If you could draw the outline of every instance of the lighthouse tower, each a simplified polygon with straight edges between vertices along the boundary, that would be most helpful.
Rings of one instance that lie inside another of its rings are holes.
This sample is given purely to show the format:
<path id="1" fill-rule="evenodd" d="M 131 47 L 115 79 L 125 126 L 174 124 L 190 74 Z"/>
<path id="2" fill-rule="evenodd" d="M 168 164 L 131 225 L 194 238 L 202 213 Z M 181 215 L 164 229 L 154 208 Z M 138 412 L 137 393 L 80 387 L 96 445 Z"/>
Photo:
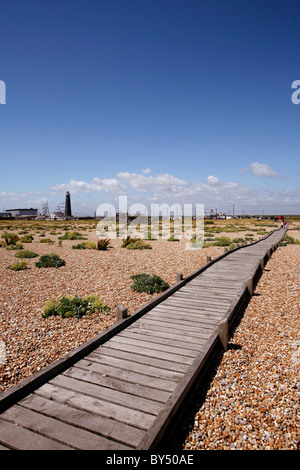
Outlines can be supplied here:
<path id="1" fill-rule="evenodd" d="M 65 203 L 65 217 L 68 218 L 72 217 L 71 206 L 71 202 L 70 195 L 69 191 L 66 192 Z"/>

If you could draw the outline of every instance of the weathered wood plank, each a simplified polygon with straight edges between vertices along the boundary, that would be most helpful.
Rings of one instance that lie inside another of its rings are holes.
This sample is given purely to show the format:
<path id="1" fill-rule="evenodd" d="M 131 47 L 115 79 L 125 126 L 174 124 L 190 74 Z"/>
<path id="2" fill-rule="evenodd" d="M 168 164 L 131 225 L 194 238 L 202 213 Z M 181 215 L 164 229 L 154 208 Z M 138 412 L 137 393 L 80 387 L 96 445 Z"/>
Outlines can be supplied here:
<path id="1" fill-rule="evenodd" d="M 3 413 L 2 417 L 18 427 L 22 426 L 24 428 L 47 438 L 55 440 L 62 444 L 76 449 L 89 450 L 126 450 L 130 449 L 129 447 L 90 432 L 80 428 L 72 426 L 61 421 L 41 414 L 27 408 L 24 408 L 18 405 L 15 405 Z"/>
<path id="2" fill-rule="evenodd" d="M 198 351 L 201 347 L 199 342 L 195 343 L 191 343 L 188 338 L 185 338 L 179 335 L 175 336 L 174 334 L 172 338 L 166 337 L 166 335 L 162 334 L 154 335 L 147 330 L 142 333 L 135 330 L 128 329 L 126 332 L 126 336 L 130 337 L 134 339 L 142 340 L 146 338 L 148 341 L 156 343 L 162 343 L 166 345 L 172 345 L 176 344 L 177 346 L 196 351 Z"/>
<path id="3" fill-rule="evenodd" d="M 1 418 L 0 419 L 0 440 L 2 444 L 14 450 L 72 450 L 73 448 L 69 446 L 62 444 L 57 441 L 50 439 L 31 431 L 23 428 L 12 423 L 8 422 Z"/>
<path id="4" fill-rule="evenodd" d="M 176 344 L 173 346 L 166 345 L 161 342 L 160 343 L 154 342 L 150 342 L 147 337 L 143 340 L 134 339 L 130 337 L 125 334 L 121 335 L 117 335 L 119 336 L 115 338 L 116 341 L 124 344 L 137 346 L 144 347 L 155 350 L 160 352 L 161 351 L 185 356 L 193 358 L 197 354 L 193 350 L 180 347 Z"/>
<path id="5" fill-rule="evenodd" d="M 189 364 L 192 362 L 192 358 L 185 356 L 180 356 L 178 355 L 155 350 L 143 347 L 138 347 L 125 344 L 121 343 L 111 342 L 111 340 L 107 346 L 108 347 L 129 352 L 133 352 L 142 356 L 145 356 L 155 358 L 167 360 L 181 364 Z"/>
<path id="6" fill-rule="evenodd" d="M 189 366 L 185 364 L 181 364 L 168 360 L 164 360 L 160 358 L 154 358 L 143 355 L 143 356 L 139 355 L 135 353 L 111 348 L 104 346 L 100 347 L 102 348 L 97 348 L 93 353 L 93 355 L 105 355 L 111 357 L 121 358 L 130 362 L 134 362 L 155 367 L 177 372 L 185 373 Z M 137 331 L 140 331 L 140 328 L 137 328 Z"/>
<path id="7" fill-rule="evenodd" d="M 170 395 L 170 392 L 165 391 L 158 389 L 148 387 L 140 384 L 127 382 L 114 377 L 109 377 L 105 375 L 98 374 L 91 371 L 85 371 L 84 369 L 74 366 L 66 371 L 65 375 L 83 380 L 87 382 L 93 383 L 124 392 L 133 395 L 154 400 L 152 401 L 162 402 L 166 401 Z"/>
<path id="8" fill-rule="evenodd" d="M 125 369 L 129 369 L 134 372 L 141 373 L 154 377 L 165 378 L 171 380 L 179 381 L 184 374 L 182 373 L 171 371 L 166 368 L 155 367 L 131 361 L 130 363 L 128 360 L 122 358 L 118 358 L 97 353 L 91 353 L 88 357 L 89 360 L 93 360 L 102 364 L 105 364 L 109 366 L 120 367 Z"/>
<path id="9" fill-rule="evenodd" d="M 112 403 L 105 402 L 99 399 L 94 398 L 81 393 L 75 392 L 58 387 L 48 383 L 40 387 L 36 392 L 36 394 L 61 403 L 65 403 L 71 406 L 113 419 L 137 427 L 137 428 L 147 430 L 155 417 L 152 415 L 128 408 Z"/>
<path id="10" fill-rule="evenodd" d="M 103 416 L 98 415 L 82 410 L 74 408 L 66 404 L 62 404 L 33 394 L 31 394 L 20 402 L 22 406 L 38 412 L 50 417 L 55 418 L 74 426 L 82 428 L 100 435 L 103 435 L 114 441 L 130 446 L 131 448 L 135 448 L 140 441 L 144 434 L 144 431 L 123 423 L 112 420 Z"/>
<path id="11" fill-rule="evenodd" d="M 63 374 L 61 374 L 50 381 L 49 383 L 76 392 L 83 393 L 91 397 L 99 398 L 99 399 L 131 408 L 151 414 L 157 415 L 161 408 L 160 404 L 151 400 L 131 395 L 111 388 L 107 388 L 102 386 L 74 378 Z"/>
<path id="12" fill-rule="evenodd" d="M 150 335 L 153 337 L 165 338 L 167 340 L 173 341 L 175 342 L 180 340 L 184 340 L 189 346 L 189 348 L 197 350 L 206 340 L 206 339 L 199 337 L 195 337 L 188 334 L 183 333 L 176 331 L 176 333 L 165 332 L 155 329 L 147 329 L 140 327 L 135 326 L 130 329 L 130 332 L 134 332 L 143 335 Z M 168 360 L 167 364 L 170 364 Z"/>
<path id="13" fill-rule="evenodd" d="M 168 391 L 172 391 L 176 386 L 177 380 L 170 380 L 158 378 L 154 378 L 144 374 L 134 372 L 128 369 L 124 370 L 120 368 L 115 367 L 90 361 L 86 359 L 83 359 L 77 363 L 77 367 L 85 370 L 89 370 L 99 374 L 104 374 L 109 377 L 113 377 L 121 379 L 128 382 L 135 383 L 162 390 Z M 121 344 L 122 347 L 127 347 L 128 345 Z M 193 359 L 187 358 L 191 361 Z"/>

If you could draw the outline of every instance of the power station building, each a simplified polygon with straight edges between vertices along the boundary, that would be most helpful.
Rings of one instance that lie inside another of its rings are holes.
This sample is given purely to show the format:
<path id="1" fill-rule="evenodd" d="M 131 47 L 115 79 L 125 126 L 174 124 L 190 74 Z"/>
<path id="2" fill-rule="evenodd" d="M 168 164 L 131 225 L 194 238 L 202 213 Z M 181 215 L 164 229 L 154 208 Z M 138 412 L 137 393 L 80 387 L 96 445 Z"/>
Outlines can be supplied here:
<path id="1" fill-rule="evenodd" d="M 38 209 L 30 208 L 31 209 L 22 208 L 20 209 L 7 209 L 6 212 L 11 217 L 37 217 L 38 213 Z"/>

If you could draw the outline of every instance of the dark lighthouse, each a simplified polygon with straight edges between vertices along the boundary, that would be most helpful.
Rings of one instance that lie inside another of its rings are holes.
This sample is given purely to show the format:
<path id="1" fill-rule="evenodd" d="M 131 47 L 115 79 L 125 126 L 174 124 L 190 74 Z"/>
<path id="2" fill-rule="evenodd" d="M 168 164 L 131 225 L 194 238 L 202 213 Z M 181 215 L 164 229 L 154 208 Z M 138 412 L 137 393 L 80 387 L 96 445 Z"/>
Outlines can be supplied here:
<path id="1" fill-rule="evenodd" d="M 68 218 L 72 217 L 71 206 L 71 202 L 70 195 L 69 191 L 66 192 L 65 203 L 65 217 Z"/>

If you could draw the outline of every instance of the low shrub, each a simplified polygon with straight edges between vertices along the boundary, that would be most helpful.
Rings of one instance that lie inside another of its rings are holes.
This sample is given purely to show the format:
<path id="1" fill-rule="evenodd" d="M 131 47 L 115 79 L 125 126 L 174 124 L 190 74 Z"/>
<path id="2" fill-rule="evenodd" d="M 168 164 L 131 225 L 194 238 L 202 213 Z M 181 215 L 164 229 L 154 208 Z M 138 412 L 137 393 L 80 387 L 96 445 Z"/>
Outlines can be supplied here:
<path id="1" fill-rule="evenodd" d="M 38 256 L 39 255 L 29 250 L 24 249 L 20 249 L 15 255 L 15 257 L 20 258 L 34 258 Z"/>
<path id="2" fill-rule="evenodd" d="M 21 261 L 21 262 L 9 265 L 8 268 L 9 269 L 16 271 L 18 271 L 23 270 L 27 268 L 28 264 L 26 261 Z"/>
<path id="3" fill-rule="evenodd" d="M 54 244 L 54 240 L 53 240 L 49 238 L 42 238 L 40 241 L 40 243 Z"/>
<path id="4" fill-rule="evenodd" d="M 86 247 L 84 243 L 79 243 L 81 244 L 74 245 L 73 244 L 72 249 L 86 249 Z"/>
<path id="5" fill-rule="evenodd" d="M 78 232 L 77 231 L 73 232 L 66 231 L 64 235 L 60 237 L 59 238 L 59 239 L 66 240 L 76 240 L 81 239 L 79 240 L 84 240 L 84 237 Z"/>
<path id="6" fill-rule="evenodd" d="M 170 287 L 168 283 L 156 275 L 151 276 L 147 274 L 143 273 L 131 276 L 134 281 L 132 285 L 131 284 L 131 289 L 137 292 L 145 292 L 149 294 L 157 293 L 164 291 Z"/>
<path id="7" fill-rule="evenodd" d="M 105 304 L 97 295 L 92 295 L 84 299 L 80 298 L 79 296 L 69 297 L 63 297 L 58 301 L 51 299 L 46 302 L 44 306 L 44 311 L 42 315 L 44 317 L 53 316 L 60 316 L 64 318 L 73 317 L 81 318 L 85 315 L 92 313 L 99 312 L 107 314 L 110 310 L 110 307 Z"/>
<path id="8" fill-rule="evenodd" d="M 173 242 L 177 241 L 181 241 L 179 239 L 174 237 L 175 236 L 170 236 L 168 240 L 167 241 Z"/>
<path id="9" fill-rule="evenodd" d="M 215 240 L 213 244 L 215 246 L 229 246 L 232 242 L 230 238 L 228 237 L 225 236 L 221 237 L 215 238 Z"/>
<path id="10" fill-rule="evenodd" d="M 285 246 L 289 244 L 300 244 L 300 240 L 296 239 L 295 239 L 292 237 L 286 234 L 283 238 L 281 242 L 280 241 L 280 246 Z"/>
<path id="11" fill-rule="evenodd" d="M 142 239 L 138 238 L 131 238 L 130 236 L 126 236 L 128 237 L 124 240 L 123 241 L 122 247 L 124 247 L 127 249 L 152 249 L 151 245 L 145 243 Z"/>
<path id="12" fill-rule="evenodd" d="M 58 268 L 66 264 L 67 263 L 56 254 L 52 253 L 53 254 L 48 254 L 41 256 L 40 260 L 34 264 L 39 268 L 44 267 L 53 267 Z"/>
<path id="13" fill-rule="evenodd" d="M 6 231 L 2 233 L 1 238 L 4 239 L 7 246 L 10 245 L 16 245 L 16 244 L 19 240 L 19 236 L 14 233 L 8 232 L 6 232 Z"/>
<path id="14" fill-rule="evenodd" d="M 20 243 L 15 244 L 17 245 L 6 245 L 5 248 L 7 250 L 21 250 L 23 247 L 24 246 Z"/>
<path id="15" fill-rule="evenodd" d="M 97 245 L 97 249 L 100 250 L 108 250 L 106 249 L 110 247 L 110 239 L 106 238 L 107 239 L 102 239 L 98 240 Z"/>
<path id="16" fill-rule="evenodd" d="M 26 235 L 20 239 L 21 242 L 26 243 L 32 243 L 33 239 L 34 239 L 33 235 L 27 234 L 29 235 Z"/>

